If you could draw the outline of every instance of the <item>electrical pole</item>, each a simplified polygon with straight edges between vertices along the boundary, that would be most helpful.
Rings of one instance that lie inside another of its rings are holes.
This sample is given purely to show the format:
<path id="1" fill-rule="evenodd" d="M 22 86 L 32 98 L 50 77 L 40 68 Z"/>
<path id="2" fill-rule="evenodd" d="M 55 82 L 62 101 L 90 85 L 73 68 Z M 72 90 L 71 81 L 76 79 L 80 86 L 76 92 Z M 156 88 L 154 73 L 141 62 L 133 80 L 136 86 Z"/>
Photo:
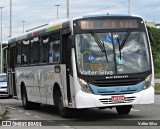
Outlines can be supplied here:
<path id="1" fill-rule="evenodd" d="M 58 11 L 58 7 L 61 5 L 56 4 L 58 5 L 53 5 L 56 6 L 57 6 L 57 19 L 59 19 Z"/>
<path id="2" fill-rule="evenodd" d="M 69 18 L 69 0 L 67 0 L 67 18 Z"/>
<path id="3" fill-rule="evenodd" d="M 24 32 L 24 23 L 27 21 L 22 20 L 23 28 L 23 34 Z"/>
<path id="4" fill-rule="evenodd" d="M 128 0 L 128 15 L 130 15 L 130 0 Z"/>
<path id="5" fill-rule="evenodd" d="M 2 45 L 2 9 L 5 7 L 0 7 L 1 11 L 1 41 L 0 39 L 1 43 L 1 73 L 3 73 L 3 54 L 2 50 L 3 52 Z"/>
<path id="6" fill-rule="evenodd" d="M 12 0 L 10 0 L 10 32 L 9 37 L 12 37 Z"/>

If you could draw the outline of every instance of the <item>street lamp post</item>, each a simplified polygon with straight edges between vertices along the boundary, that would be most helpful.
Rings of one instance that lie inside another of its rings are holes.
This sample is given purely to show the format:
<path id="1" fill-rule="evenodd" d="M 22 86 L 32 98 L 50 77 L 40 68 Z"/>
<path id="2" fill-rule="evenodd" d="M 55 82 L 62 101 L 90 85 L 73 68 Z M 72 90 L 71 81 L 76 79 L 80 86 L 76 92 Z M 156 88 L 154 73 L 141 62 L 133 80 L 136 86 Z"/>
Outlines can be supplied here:
<path id="1" fill-rule="evenodd" d="M 128 0 L 128 13 L 130 16 L 130 0 Z"/>
<path id="2" fill-rule="evenodd" d="M 5 7 L 0 7 L 1 11 L 1 41 L 0 39 L 1 43 L 1 73 L 3 73 L 3 54 L 2 50 L 3 52 L 2 45 L 2 9 Z"/>
<path id="3" fill-rule="evenodd" d="M 27 21 L 22 20 L 23 28 L 23 34 L 24 32 L 24 23 Z"/>
<path id="4" fill-rule="evenodd" d="M 67 0 L 67 18 L 69 18 L 69 0 Z"/>
<path id="5" fill-rule="evenodd" d="M 10 32 L 9 37 L 12 37 L 12 0 L 10 0 Z"/>
<path id="6" fill-rule="evenodd" d="M 57 7 L 57 19 L 59 19 L 58 12 L 58 7 L 61 5 L 56 4 L 58 5 L 53 5 Z"/>

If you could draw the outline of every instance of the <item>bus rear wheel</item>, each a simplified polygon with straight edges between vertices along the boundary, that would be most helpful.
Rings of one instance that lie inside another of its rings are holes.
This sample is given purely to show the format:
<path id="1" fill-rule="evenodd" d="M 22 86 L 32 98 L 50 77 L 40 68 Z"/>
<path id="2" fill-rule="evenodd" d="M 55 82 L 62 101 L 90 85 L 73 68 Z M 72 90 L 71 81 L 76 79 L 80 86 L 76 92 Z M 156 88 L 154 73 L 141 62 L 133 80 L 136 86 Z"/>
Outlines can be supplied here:
<path id="1" fill-rule="evenodd" d="M 28 110 L 32 109 L 36 109 L 40 107 L 40 104 L 38 103 L 29 102 L 28 99 L 26 89 L 24 85 L 22 88 L 22 102 L 24 109 Z"/>
<path id="2" fill-rule="evenodd" d="M 118 113 L 118 114 L 122 115 L 129 114 L 131 109 L 132 105 L 126 105 L 124 106 L 117 106 L 116 109 Z"/>
<path id="3" fill-rule="evenodd" d="M 24 109 L 28 110 L 31 109 L 31 105 L 30 107 L 31 103 L 28 101 L 26 89 L 24 85 L 22 88 L 22 102 Z"/>

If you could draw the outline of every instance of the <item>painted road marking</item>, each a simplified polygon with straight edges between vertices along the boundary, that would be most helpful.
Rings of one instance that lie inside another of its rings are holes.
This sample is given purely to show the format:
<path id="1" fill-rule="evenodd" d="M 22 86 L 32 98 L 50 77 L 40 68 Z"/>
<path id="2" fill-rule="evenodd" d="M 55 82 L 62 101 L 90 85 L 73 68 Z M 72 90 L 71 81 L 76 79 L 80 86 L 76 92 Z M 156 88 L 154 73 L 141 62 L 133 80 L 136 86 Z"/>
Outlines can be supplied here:
<path id="1" fill-rule="evenodd" d="M 17 110 L 22 113 L 24 111 L 21 110 Z"/>
<path id="2" fill-rule="evenodd" d="M 68 128 L 72 128 L 72 127 L 62 124 L 58 124 L 61 126 Z"/>
<path id="3" fill-rule="evenodd" d="M 41 117 L 39 116 L 33 116 L 33 117 L 41 119 Z"/>
<path id="4" fill-rule="evenodd" d="M 31 113 L 25 112 L 26 115 L 31 115 Z"/>
<path id="5" fill-rule="evenodd" d="M 132 109 L 130 110 L 137 112 L 141 110 Z"/>

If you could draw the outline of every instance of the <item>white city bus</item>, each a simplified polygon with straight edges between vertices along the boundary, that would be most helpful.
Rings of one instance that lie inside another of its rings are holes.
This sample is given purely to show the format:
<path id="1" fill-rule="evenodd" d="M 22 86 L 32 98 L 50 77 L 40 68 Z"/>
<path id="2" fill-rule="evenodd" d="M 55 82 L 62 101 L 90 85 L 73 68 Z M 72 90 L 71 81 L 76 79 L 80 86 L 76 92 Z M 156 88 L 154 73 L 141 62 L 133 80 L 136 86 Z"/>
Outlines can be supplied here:
<path id="1" fill-rule="evenodd" d="M 65 117 L 69 116 L 69 110 L 74 109 L 99 108 L 116 108 L 118 114 L 128 114 L 132 106 L 138 104 L 150 104 L 154 103 L 154 75 L 152 57 L 149 37 L 144 20 L 140 16 L 109 15 L 103 14 L 105 15 L 99 15 L 85 16 L 72 19 L 62 20 L 57 21 L 39 28 L 37 28 L 25 33 L 20 36 L 10 39 L 8 45 L 8 81 L 10 88 L 9 93 L 21 100 L 25 109 L 31 109 L 40 106 L 40 104 L 46 104 L 58 106 L 61 117 Z"/>

